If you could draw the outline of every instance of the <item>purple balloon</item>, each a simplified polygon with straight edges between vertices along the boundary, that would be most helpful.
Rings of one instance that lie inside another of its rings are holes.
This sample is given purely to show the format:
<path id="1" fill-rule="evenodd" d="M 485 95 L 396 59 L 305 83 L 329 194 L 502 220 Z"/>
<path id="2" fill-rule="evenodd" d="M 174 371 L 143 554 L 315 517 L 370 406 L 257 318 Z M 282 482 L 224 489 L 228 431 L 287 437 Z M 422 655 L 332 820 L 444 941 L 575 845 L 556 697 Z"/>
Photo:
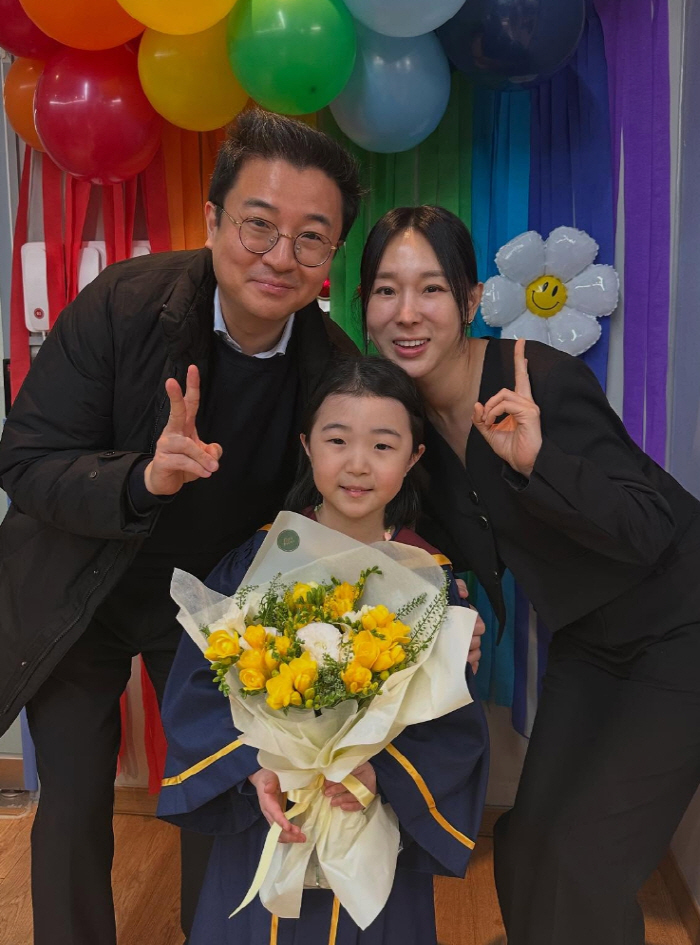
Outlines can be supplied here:
<path id="1" fill-rule="evenodd" d="M 65 46 L 50 37 L 36 26 L 20 4 L 19 0 L 0 0 L 0 46 L 4 48 L 14 56 L 45 60 L 52 54 Z"/>

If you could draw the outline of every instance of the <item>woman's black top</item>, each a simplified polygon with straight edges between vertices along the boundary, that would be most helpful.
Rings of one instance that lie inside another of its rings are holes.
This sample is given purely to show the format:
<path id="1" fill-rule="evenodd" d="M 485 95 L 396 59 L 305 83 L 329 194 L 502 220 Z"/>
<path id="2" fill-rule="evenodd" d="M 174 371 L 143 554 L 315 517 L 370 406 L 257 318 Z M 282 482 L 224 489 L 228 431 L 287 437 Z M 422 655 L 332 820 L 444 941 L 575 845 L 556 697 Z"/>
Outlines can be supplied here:
<path id="1" fill-rule="evenodd" d="M 590 370 L 579 360 L 538 342 L 527 342 L 526 354 L 533 397 L 541 411 L 543 444 L 528 481 L 495 454 L 475 427 L 467 441 L 466 469 L 446 441 L 430 425 L 426 437 L 425 469 L 427 474 L 422 533 L 452 557 L 456 567 L 474 571 L 487 592 L 502 625 L 505 613 L 499 578 L 505 567 L 510 569 L 548 628 L 553 632 L 603 607 L 607 623 L 627 627 L 610 633 L 646 635 L 645 623 L 654 622 L 654 636 L 674 626 L 700 621 L 700 503 L 635 445 Z M 504 387 L 514 389 L 514 341 L 492 339 L 487 343 L 480 394 L 482 404 Z"/>

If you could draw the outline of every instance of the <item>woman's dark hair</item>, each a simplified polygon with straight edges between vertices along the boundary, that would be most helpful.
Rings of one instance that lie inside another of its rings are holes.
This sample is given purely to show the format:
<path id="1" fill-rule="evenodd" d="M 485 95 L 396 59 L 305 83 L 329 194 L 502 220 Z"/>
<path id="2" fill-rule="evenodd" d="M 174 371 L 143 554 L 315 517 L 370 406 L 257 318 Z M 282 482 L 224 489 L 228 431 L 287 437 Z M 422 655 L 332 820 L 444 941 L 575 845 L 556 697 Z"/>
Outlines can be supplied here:
<path id="1" fill-rule="evenodd" d="M 469 310 L 472 293 L 478 282 L 476 256 L 470 232 L 463 222 L 455 215 L 444 208 L 434 206 L 399 207 L 388 212 L 375 224 L 366 241 L 361 262 L 360 295 L 364 333 L 367 337 L 366 314 L 374 283 L 387 245 L 395 236 L 412 229 L 423 235 L 432 248 L 444 272 L 459 311 L 462 327 L 465 333 L 469 322 Z"/>
<path id="2" fill-rule="evenodd" d="M 338 187 L 342 195 L 343 219 L 341 239 L 345 239 L 357 216 L 363 192 L 360 184 L 358 163 L 338 142 L 298 120 L 252 108 L 240 114 L 227 131 L 227 136 L 218 153 L 209 188 L 208 200 L 217 207 L 216 220 L 220 221 L 221 209 L 241 170 L 248 159 L 283 160 L 300 170 L 311 168 L 322 170 Z"/>
<path id="3" fill-rule="evenodd" d="M 412 439 L 412 453 L 416 452 L 423 442 L 424 430 L 424 412 L 422 402 L 413 380 L 400 368 L 388 360 L 377 357 L 339 357 L 331 363 L 310 400 L 303 420 L 302 431 L 308 440 L 321 406 L 327 398 L 333 395 L 392 398 L 402 404 L 408 413 Z M 413 524 L 419 510 L 419 489 L 416 481 L 417 471 L 415 465 L 405 477 L 401 490 L 386 507 L 385 526 L 389 528 L 399 528 Z M 285 507 L 290 510 L 300 512 L 323 501 L 314 481 L 312 467 L 306 452 L 302 449 L 296 482 L 287 497 Z"/>

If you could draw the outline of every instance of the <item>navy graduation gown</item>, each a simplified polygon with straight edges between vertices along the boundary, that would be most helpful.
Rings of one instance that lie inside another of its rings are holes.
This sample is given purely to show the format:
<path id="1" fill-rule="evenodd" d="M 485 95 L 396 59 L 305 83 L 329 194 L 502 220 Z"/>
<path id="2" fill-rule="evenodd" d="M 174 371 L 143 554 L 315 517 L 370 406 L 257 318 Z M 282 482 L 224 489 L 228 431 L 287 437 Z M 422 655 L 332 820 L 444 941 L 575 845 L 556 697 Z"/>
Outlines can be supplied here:
<path id="1" fill-rule="evenodd" d="M 227 701 L 213 684 L 210 665 L 194 642 L 184 634 L 165 691 L 162 716 L 169 748 L 157 815 L 177 825 L 216 836 L 188 945 L 360 945 L 436 945 L 432 875 L 464 876 L 481 820 L 488 776 L 488 734 L 483 710 L 478 700 L 440 719 L 409 727 L 372 760 L 382 801 L 390 802 L 400 822 L 402 841 L 393 888 L 386 907 L 368 928 L 361 932 L 329 890 L 305 890 L 300 919 L 277 919 L 257 899 L 233 919 L 227 917 L 244 897 L 256 869 L 268 829 L 248 777 L 259 768 L 256 749 L 240 744 Z M 221 561 L 205 583 L 226 596 L 234 594 L 266 535 L 264 529 Z M 427 549 L 447 568 L 450 564 L 412 531 L 405 529 L 395 534 L 395 540 Z M 450 587 L 450 604 L 461 604 L 453 578 Z"/>

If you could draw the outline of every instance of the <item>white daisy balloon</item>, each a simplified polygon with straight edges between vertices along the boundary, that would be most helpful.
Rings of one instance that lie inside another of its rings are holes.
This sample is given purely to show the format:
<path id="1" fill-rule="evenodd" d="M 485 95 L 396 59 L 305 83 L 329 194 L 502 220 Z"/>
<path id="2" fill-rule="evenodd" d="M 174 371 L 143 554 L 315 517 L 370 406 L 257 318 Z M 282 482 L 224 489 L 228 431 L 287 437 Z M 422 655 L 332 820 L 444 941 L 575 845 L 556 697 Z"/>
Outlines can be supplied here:
<path id="1" fill-rule="evenodd" d="M 506 244 L 497 252 L 496 261 L 500 274 L 486 281 L 481 306 L 484 321 L 489 325 L 502 328 L 502 338 L 537 340 L 574 355 L 579 355 L 590 348 L 600 337 L 601 329 L 597 319 L 611 314 L 618 304 L 619 282 L 617 273 L 611 266 L 593 263 L 600 247 L 588 234 L 575 228 L 562 226 L 552 231 L 545 242 L 535 230 L 523 233 Z"/>

